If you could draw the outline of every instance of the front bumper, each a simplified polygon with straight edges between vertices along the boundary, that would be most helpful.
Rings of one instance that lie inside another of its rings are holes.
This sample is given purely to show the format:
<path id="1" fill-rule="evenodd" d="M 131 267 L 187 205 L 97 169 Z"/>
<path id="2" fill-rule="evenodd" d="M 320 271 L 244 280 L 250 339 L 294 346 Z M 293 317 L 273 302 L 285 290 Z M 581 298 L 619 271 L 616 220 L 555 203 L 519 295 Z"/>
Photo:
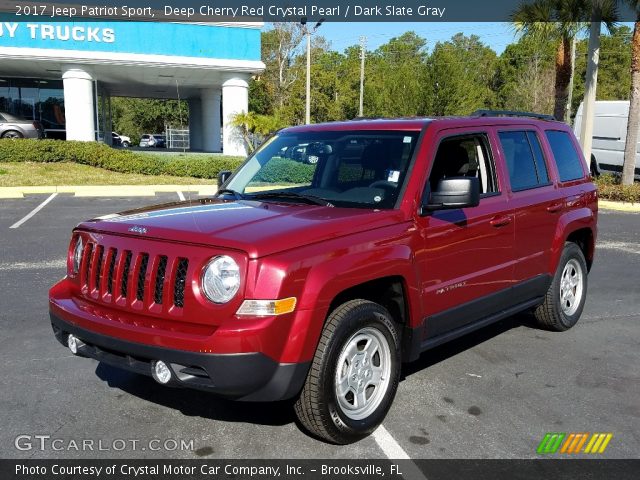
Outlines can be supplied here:
<path id="1" fill-rule="evenodd" d="M 100 334 L 81 328 L 66 321 L 54 313 L 50 312 L 51 322 L 56 338 L 66 347 L 68 334 L 73 334 L 85 344 L 79 348 L 79 354 L 123 369 L 146 375 L 151 376 L 151 361 L 161 360 L 170 365 L 174 375 L 172 385 L 204 390 L 229 398 L 245 401 L 276 401 L 291 398 L 298 394 L 304 384 L 310 363 L 279 363 L 261 353 L 214 354 L 185 351 L 135 343 Z"/>

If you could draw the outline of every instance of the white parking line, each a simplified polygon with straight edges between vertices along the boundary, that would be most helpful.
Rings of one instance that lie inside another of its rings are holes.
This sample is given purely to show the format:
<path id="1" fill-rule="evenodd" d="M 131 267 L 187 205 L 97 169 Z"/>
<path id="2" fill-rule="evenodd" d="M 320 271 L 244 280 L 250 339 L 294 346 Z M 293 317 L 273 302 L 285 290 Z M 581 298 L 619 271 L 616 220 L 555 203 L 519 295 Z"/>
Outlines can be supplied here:
<path id="1" fill-rule="evenodd" d="M 404 450 L 386 429 L 382 424 L 372 434 L 373 438 L 389 460 L 412 460 Z M 403 463 L 400 467 L 403 479 L 412 480 L 427 480 L 425 476 L 414 462 L 411 461 Z"/>
<path id="2" fill-rule="evenodd" d="M 52 260 L 40 262 L 26 262 L 4 263 L 0 263 L 0 271 L 30 270 L 53 269 L 65 268 L 67 263 L 65 259 L 55 259 L 57 260 Z"/>
<path id="3" fill-rule="evenodd" d="M 23 218 L 11 226 L 10 229 L 17 229 L 40 211 L 58 195 L 58 193 L 53 193 L 43 202 L 39 205 Z"/>
<path id="4" fill-rule="evenodd" d="M 373 437 L 381 449 L 389 459 L 398 460 L 406 460 L 410 459 L 409 455 L 407 454 L 382 424 L 373 432 Z"/>
<path id="5" fill-rule="evenodd" d="M 638 244 L 625 242 L 607 241 L 599 241 L 596 245 L 596 249 L 618 250 L 634 254 L 640 254 L 640 245 Z"/>
<path id="6" fill-rule="evenodd" d="M 185 197 L 182 191 L 177 191 L 177 194 L 179 198 L 181 201 L 185 201 Z"/>

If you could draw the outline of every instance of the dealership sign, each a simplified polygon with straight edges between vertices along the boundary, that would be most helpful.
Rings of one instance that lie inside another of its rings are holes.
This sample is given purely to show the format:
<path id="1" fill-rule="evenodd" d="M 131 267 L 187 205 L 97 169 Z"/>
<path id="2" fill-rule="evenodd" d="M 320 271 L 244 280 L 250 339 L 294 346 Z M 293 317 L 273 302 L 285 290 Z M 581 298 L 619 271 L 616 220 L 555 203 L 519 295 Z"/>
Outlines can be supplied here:
<path id="1" fill-rule="evenodd" d="M 116 53 L 226 59 L 256 61 L 260 61 L 260 29 L 233 25 L 211 25 L 159 22 L 97 21 L 82 21 L 53 19 L 47 22 L 22 22 L 0 21 L 0 48 L 66 50 Z"/>
<path id="2" fill-rule="evenodd" d="M 50 40 L 85 42 L 102 42 L 111 43 L 115 42 L 115 30 L 112 28 L 104 28 L 93 26 L 78 26 L 66 23 L 47 24 L 33 23 L 2 22 L 0 25 L 0 37 L 16 38 L 16 36 L 23 33 L 18 30 L 26 30 L 26 34 L 33 40 L 39 39 L 44 41 Z"/>

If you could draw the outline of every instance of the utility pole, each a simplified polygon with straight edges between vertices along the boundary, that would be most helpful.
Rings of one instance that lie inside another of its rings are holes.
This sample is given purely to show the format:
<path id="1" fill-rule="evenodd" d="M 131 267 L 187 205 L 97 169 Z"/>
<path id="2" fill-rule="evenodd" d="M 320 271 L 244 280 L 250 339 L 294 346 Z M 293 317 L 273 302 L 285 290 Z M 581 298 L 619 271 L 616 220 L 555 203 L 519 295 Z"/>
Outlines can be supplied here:
<path id="1" fill-rule="evenodd" d="M 586 75 L 585 90 L 580 138 L 580 141 L 587 164 L 590 166 L 591 160 L 593 128 L 599 59 L 600 45 L 600 38 L 602 13 L 598 2 L 594 2 L 588 48 L 588 62 Z"/>
<path id="2" fill-rule="evenodd" d="M 363 117 L 363 115 L 364 84 L 365 68 L 366 46 L 366 36 L 361 36 L 360 39 L 361 52 L 360 53 L 361 64 L 360 69 L 360 84 L 359 107 L 359 117 Z"/>
<path id="3" fill-rule="evenodd" d="M 310 115 L 310 87 L 311 49 L 311 35 L 314 34 L 324 21 L 324 18 L 321 18 L 312 29 L 309 29 L 307 22 L 307 18 L 303 17 L 301 20 L 301 25 L 303 26 L 305 33 L 307 42 L 307 57 L 306 80 L 306 101 L 305 124 L 311 124 Z"/>
<path id="4" fill-rule="evenodd" d="M 575 70 L 576 56 L 577 38 L 578 37 L 574 36 L 572 42 L 571 54 L 572 62 L 572 67 L 570 80 L 569 85 L 568 98 L 565 115 L 565 123 L 569 124 L 570 122 L 571 111 L 572 105 L 574 84 L 575 82 Z"/>

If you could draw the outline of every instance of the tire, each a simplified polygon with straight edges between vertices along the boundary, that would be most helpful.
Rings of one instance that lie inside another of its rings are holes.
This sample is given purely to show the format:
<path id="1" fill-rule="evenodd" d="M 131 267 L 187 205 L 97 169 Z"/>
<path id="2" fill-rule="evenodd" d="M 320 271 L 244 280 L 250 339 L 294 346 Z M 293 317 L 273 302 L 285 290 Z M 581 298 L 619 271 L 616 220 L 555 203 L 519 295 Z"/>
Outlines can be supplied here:
<path id="1" fill-rule="evenodd" d="M 600 171 L 595 155 L 591 154 L 590 169 L 590 173 L 593 178 L 596 178 L 600 176 Z"/>
<path id="2" fill-rule="evenodd" d="M 297 417 L 304 428 L 314 435 L 328 442 L 338 444 L 349 444 L 366 437 L 382 423 L 394 399 L 400 376 L 401 361 L 400 341 L 397 329 L 388 311 L 378 304 L 364 300 L 351 300 L 341 305 L 330 314 L 324 328 L 302 392 L 294 406 Z M 338 384 L 343 385 L 342 394 L 338 392 Z M 358 406 L 358 399 L 363 403 Z"/>
<path id="3" fill-rule="evenodd" d="M 1 137 L 1 138 L 6 139 L 21 139 L 25 137 L 19 132 L 14 130 L 10 130 L 5 132 L 4 132 Z"/>
<path id="4" fill-rule="evenodd" d="M 129 148 L 130 146 L 129 142 L 124 141 L 123 143 L 122 141 L 122 147 L 125 148 Z"/>
<path id="5" fill-rule="evenodd" d="M 588 282 L 586 262 L 582 250 L 574 243 L 566 241 L 560 261 L 552 282 L 547 292 L 543 303 L 535 310 L 534 314 L 539 325 L 543 328 L 554 331 L 565 331 L 573 327 L 578 321 L 582 313 L 585 304 Z"/>

